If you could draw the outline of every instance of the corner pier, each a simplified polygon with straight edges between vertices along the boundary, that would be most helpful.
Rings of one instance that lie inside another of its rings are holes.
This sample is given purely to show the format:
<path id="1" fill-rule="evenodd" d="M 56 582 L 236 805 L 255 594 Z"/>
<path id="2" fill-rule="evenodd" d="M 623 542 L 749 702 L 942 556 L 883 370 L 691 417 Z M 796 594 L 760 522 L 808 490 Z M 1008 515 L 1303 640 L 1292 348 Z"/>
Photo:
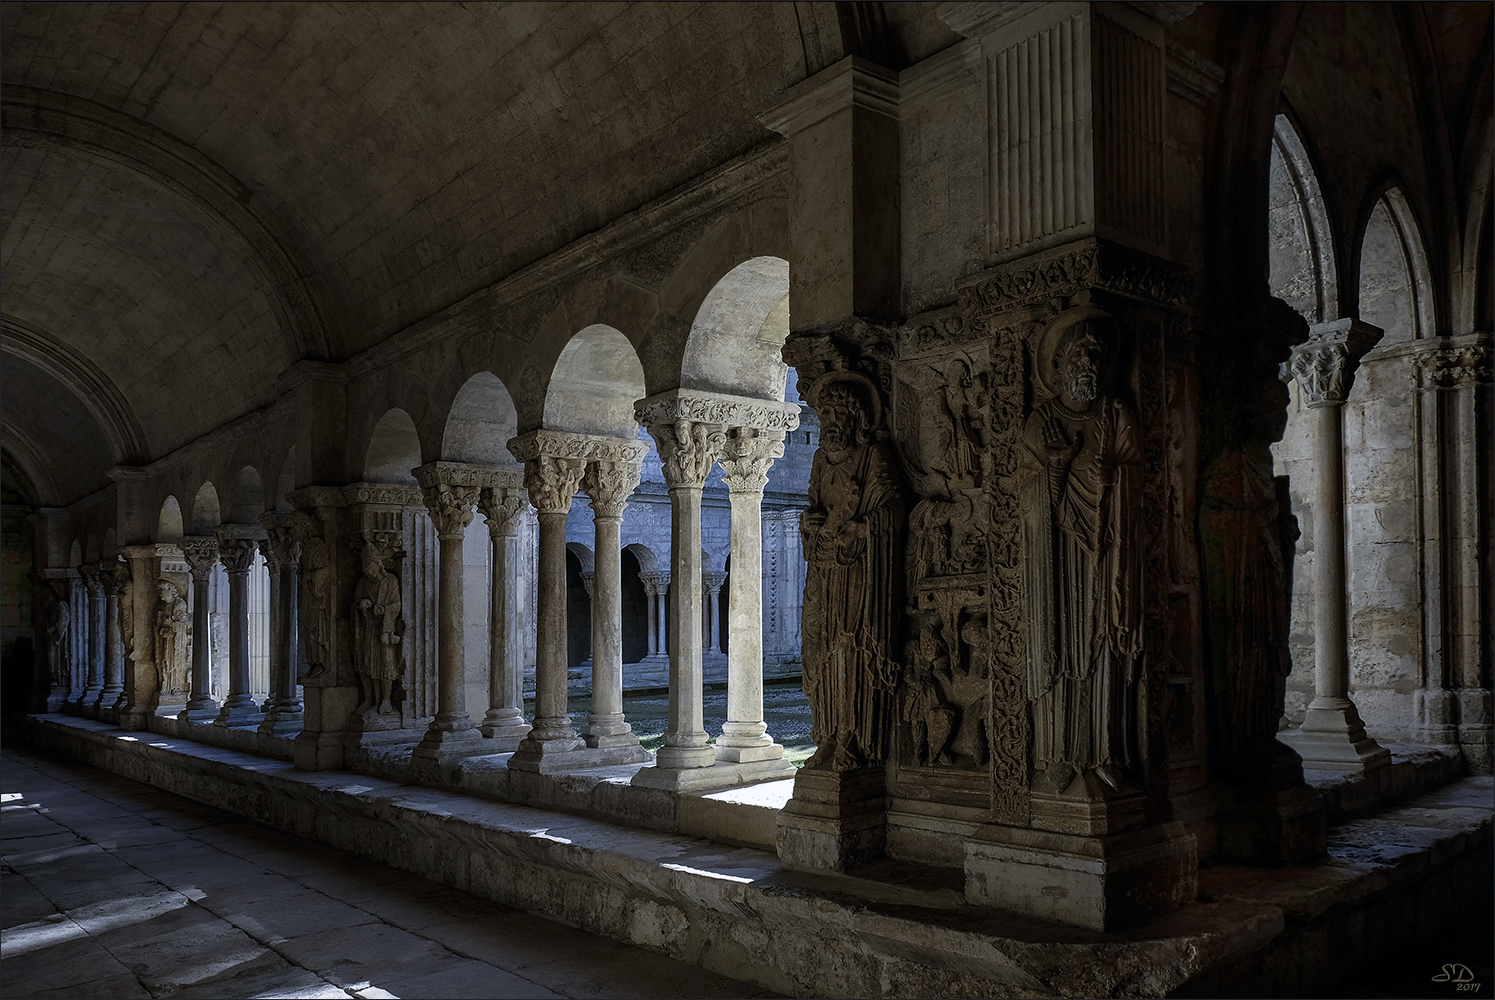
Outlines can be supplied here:
<path id="1" fill-rule="evenodd" d="M 313 838 L 472 893 L 795 996 L 1034 996 L 1290 995 L 1325 988 L 1381 951 L 1438 929 L 1415 922 L 1490 902 L 1493 778 L 1463 778 L 1392 808 L 1332 828 L 1326 860 L 1280 870 L 1217 865 L 1200 870 L 1200 900 L 1120 934 L 1084 931 L 965 903 L 958 872 L 887 860 L 844 875 L 788 870 L 771 851 L 714 842 L 703 836 L 626 827 L 602 820 L 349 772 L 295 770 L 292 763 L 157 733 L 127 732 L 104 722 L 48 714 L 25 721 L 25 737 L 36 745 L 295 834 Z M 476 780 L 485 758 L 470 758 L 457 768 Z M 1365 919 L 1392 911 L 1406 916 L 1396 921 Z"/>

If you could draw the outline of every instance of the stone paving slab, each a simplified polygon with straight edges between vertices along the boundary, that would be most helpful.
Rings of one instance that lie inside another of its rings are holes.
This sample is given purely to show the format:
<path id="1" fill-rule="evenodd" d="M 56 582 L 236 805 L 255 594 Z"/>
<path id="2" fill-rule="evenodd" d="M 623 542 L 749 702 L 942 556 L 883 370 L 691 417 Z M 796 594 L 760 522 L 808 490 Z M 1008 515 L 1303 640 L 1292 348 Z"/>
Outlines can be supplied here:
<path id="1" fill-rule="evenodd" d="M 146 743 L 99 723 L 50 716 L 30 723 L 34 737 L 121 774 L 147 774 L 162 785 L 472 892 L 772 988 L 802 995 L 1107 996 L 1282 994 L 1281 977 L 1292 976 L 1289 993 L 1329 982 L 1387 934 L 1424 935 L 1480 892 L 1489 895 L 1492 779 L 1464 779 L 1451 798 L 1415 799 L 1402 806 L 1413 814 L 1353 821 L 1337 829 L 1324 862 L 1283 870 L 1209 868 L 1200 876 L 1211 897 L 1120 933 L 1089 932 L 965 905 L 955 893 L 921 891 L 846 875 L 812 875 L 785 870 L 771 853 L 683 836 L 615 826 L 597 819 L 472 798 L 450 790 L 410 786 L 362 775 L 301 772 L 280 763 L 180 741 Z M 536 984 L 570 995 L 588 995 L 586 987 L 539 980 Z M 549 965 L 542 963 L 506 970 L 534 982 Z M 1418 824 L 1414 812 L 1442 808 L 1440 825 Z M 575 961 L 557 962 L 555 974 L 572 974 Z M 425 920 L 419 909 L 389 922 Z M 1336 964 L 1318 960 L 1325 953 L 1348 956 Z M 1484 794 L 1483 811 L 1467 804 Z"/>
<path id="2" fill-rule="evenodd" d="M 334 998 L 679 996 L 748 997 L 771 995 L 756 987 L 498 905 L 439 884 L 57 757 L 8 749 L 4 753 L 0 883 L 0 992 L 7 996 L 89 998 Z"/>

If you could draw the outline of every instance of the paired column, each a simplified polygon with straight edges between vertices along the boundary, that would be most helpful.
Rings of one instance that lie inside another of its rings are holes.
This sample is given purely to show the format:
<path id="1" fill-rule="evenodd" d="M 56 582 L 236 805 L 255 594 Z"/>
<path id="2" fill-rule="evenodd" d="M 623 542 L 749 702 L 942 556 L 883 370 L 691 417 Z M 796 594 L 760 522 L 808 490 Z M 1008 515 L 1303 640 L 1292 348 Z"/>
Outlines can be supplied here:
<path id="1" fill-rule="evenodd" d="M 492 749 L 496 752 L 512 751 L 531 730 L 523 715 L 523 667 L 518 607 L 514 582 L 519 560 L 517 534 L 527 500 L 521 484 L 522 471 L 505 469 L 506 485 L 482 487 L 477 506 L 485 519 L 493 546 L 489 692 L 490 706 L 479 728 L 483 736 L 497 741 Z"/>
<path id="2" fill-rule="evenodd" d="M 85 641 L 84 646 L 86 681 L 80 700 L 80 707 L 84 714 L 96 717 L 103 687 L 103 666 L 105 643 L 105 615 L 106 599 L 98 565 L 88 564 L 79 567 L 86 595 L 83 618 Z"/>
<path id="3" fill-rule="evenodd" d="M 432 766 L 452 757 L 488 752 L 465 707 L 465 644 L 464 640 L 463 543 L 465 530 L 472 520 L 479 488 L 466 483 L 465 467 L 452 463 L 430 463 L 413 470 L 437 533 L 439 545 L 438 600 L 437 698 L 438 710 L 422 740 L 413 752 L 412 775 L 435 777 Z"/>
<path id="4" fill-rule="evenodd" d="M 223 525 L 218 532 L 219 557 L 228 575 L 229 585 L 229 690 L 214 724 L 222 726 L 242 724 L 259 721 L 260 709 L 251 696 L 249 675 L 249 635 L 248 578 L 257 554 L 259 537 L 265 533 L 258 526 Z"/>
<path id="5" fill-rule="evenodd" d="M 704 637 L 705 653 L 721 655 L 720 596 L 721 587 L 726 583 L 727 574 L 714 571 L 704 571 L 702 575 L 703 581 L 702 595 L 706 610 L 705 615 L 707 622 Z"/>
<path id="6" fill-rule="evenodd" d="M 513 769 L 546 772 L 577 764 L 586 745 L 573 728 L 567 710 L 566 527 L 570 506 L 585 471 L 586 462 L 560 435 L 538 430 L 509 441 L 509 451 L 525 464 L 525 486 L 538 515 L 538 581 L 536 599 L 538 624 L 535 716 L 532 730 L 518 746 L 508 765 Z"/>
<path id="7" fill-rule="evenodd" d="M 102 689 L 97 705 L 99 716 L 118 719 L 118 704 L 123 694 L 123 669 L 124 645 L 121 616 L 121 594 L 128 568 L 122 569 L 116 562 L 100 564 L 99 578 L 105 597 L 103 677 Z"/>
<path id="8" fill-rule="evenodd" d="M 89 612 L 88 592 L 81 566 L 73 568 L 74 575 L 68 580 L 69 594 L 68 646 L 69 664 L 69 688 L 66 701 L 68 706 L 81 713 L 88 684 L 89 638 L 88 622 Z"/>
<path id="9" fill-rule="evenodd" d="M 208 591 L 210 576 L 218 560 L 218 539 L 208 536 L 184 536 L 178 543 L 189 568 L 192 586 L 192 606 L 193 624 L 192 641 L 191 690 L 186 706 L 178 716 L 182 722 L 214 722 L 221 706 L 211 696 L 211 645 Z"/>
<path id="10" fill-rule="evenodd" d="M 663 656 L 665 647 L 664 641 L 665 631 L 664 599 L 668 590 L 669 574 L 656 572 L 640 572 L 639 577 L 648 599 L 647 611 L 648 627 L 648 647 L 647 656 L 651 658 Z"/>
<path id="11" fill-rule="evenodd" d="M 1315 697 L 1308 706 L 1302 726 L 1280 737 L 1302 755 L 1304 768 L 1365 773 L 1389 763 L 1389 752 L 1366 734 L 1364 724 L 1347 692 L 1349 680 L 1344 511 L 1343 407 L 1361 358 L 1381 339 L 1382 331 L 1358 320 L 1342 319 L 1310 327 L 1310 340 L 1295 348 L 1286 370 L 1297 380 L 1304 400 L 1314 412 L 1314 459 L 1319 481 L 1314 507 L 1315 637 Z"/>
<path id="12" fill-rule="evenodd" d="M 270 586 L 270 671 L 271 693 L 259 731 L 269 735 L 300 729 L 304 718 L 304 709 L 298 693 L 297 673 L 300 649 L 299 594 L 299 567 L 301 544 L 292 527 L 292 515 L 283 513 L 266 513 L 259 518 L 267 536 L 258 543 L 269 572 Z"/>
<path id="13" fill-rule="evenodd" d="M 586 745 L 596 751 L 610 763 L 639 763 L 650 759 L 624 717 L 622 696 L 621 549 L 621 520 L 628 500 L 639 484 L 645 447 L 636 441 L 593 442 L 582 484 L 594 513 L 594 541 L 595 561 L 592 577 L 592 711 L 581 733 Z"/>
<path id="14" fill-rule="evenodd" d="M 718 766 L 730 765 L 753 780 L 792 775 L 796 769 L 784 758 L 783 747 L 768 737 L 763 716 L 763 655 L 761 525 L 763 492 L 773 460 L 783 455 L 786 429 L 763 430 L 741 426 L 729 432 L 721 465 L 731 504 L 731 537 L 732 569 L 729 575 L 728 614 L 729 637 L 727 718 L 716 747 Z"/>

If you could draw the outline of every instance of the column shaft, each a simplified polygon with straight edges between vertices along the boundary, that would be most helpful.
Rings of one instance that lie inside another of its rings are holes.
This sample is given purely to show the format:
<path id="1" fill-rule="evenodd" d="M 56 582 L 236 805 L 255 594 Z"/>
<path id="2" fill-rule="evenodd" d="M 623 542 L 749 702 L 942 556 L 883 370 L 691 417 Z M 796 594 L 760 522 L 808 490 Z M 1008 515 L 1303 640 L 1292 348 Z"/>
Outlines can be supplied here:
<path id="1" fill-rule="evenodd" d="M 734 491 L 730 494 L 732 567 L 728 580 L 728 626 L 729 630 L 727 718 L 718 745 L 718 757 L 722 759 L 742 759 L 726 751 L 730 748 L 771 745 L 772 741 L 765 735 L 762 701 L 763 634 L 762 629 L 761 492 Z"/>
<path id="2" fill-rule="evenodd" d="M 522 712 L 522 665 L 520 655 L 520 634 L 514 581 L 517 541 L 518 504 L 501 512 L 485 495 L 482 508 L 489 521 L 493 550 L 491 591 L 489 707 L 479 728 L 485 737 L 507 741 L 503 749 L 512 749 L 530 730 Z"/>
<path id="3" fill-rule="evenodd" d="M 670 617 L 672 621 L 669 646 L 670 664 L 668 729 L 657 757 L 659 767 L 688 768 L 709 766 L 714 761 L 714 752 L 707 742 L 703 717 L 703 653 L 699 639 L 702 634 L 701 607 L 701 514 L 702 486 L 673 486 L 669 487 L 672 509 Z"/>
<path id="4" fill-rule="evenodd" d="M 123 638 L 120 615 L 120 584 L 115 575 L 120 571 L 113 567 L 103 572 L 107 574 L 106 583 L 105 639 L 103 684 L 98 707 L 102 713 L 113 709 L 123 690 L 122 676 L 123 654 Z"/>
<path id="5" fill-rule="evenodd" d="M 667 604 L 669 589 L 669 581 L 662 578 L 656 587 L 654 598 L 654 607 L 656 615 L 655 630 L 655 654 L 668 656 L 669 646 L 669 634 L 667 624 Z"/>
<path id="6" fill-rule="evenodd" d="M 472 723 L 465 709 L 464 576 L 463 534 L 458 533 L 444 533 L 439 536 L 438 614 L 438 707 L 437 722 L 443 729 L 466 729 Z"/>
<path id="7" fill-rule="evenodd" d="M 211 673 L 212 665 L 209 596 L 209 575 L 216 560 L 216 545 L 202 545 L 200 539 L 192 542 L 184 538 L 183 547 L 190 568 L 192 591 L 192 660 L 189 698 L 179 718 L 185 721 L 210 721 L 217 716 L 219 704 L 211 695 Z"/>
<path id="8" fill-rule="evenodd" d="M 567 513 L 541 512 L 539 516 L 539 583 L 537 595 L 537 615 L 539 628 L 536 675 L 535 737 L 545 739 L 574 739 L 576 735 L 571 726 L 567 710 L 566 557 L 565 537 Z"/>
<path id="9" fill-rule="evenodd" d="M 1348 688 L 1344 530 L 1344 508 L 1342 434 L 1342 403 L 1331 402 L 1314 408 L 1315 430 L 1314 453 L 1318 476 L 1318 492 L 1314 512 L 1315 548 L 1315 699 L 1344 699 Z"/>

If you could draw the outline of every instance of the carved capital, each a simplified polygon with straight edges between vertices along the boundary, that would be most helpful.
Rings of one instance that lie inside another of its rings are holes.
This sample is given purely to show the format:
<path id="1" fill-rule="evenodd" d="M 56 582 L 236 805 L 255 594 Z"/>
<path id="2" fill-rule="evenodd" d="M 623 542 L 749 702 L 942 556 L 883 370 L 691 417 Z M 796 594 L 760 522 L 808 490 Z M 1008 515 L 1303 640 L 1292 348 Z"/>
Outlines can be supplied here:
<path id="1" fill-rule="evenodd" d="M 85 564 L 78 567 L 78 571 L 89 596 L 98 596 L 102 593 L 99 575 L 100 571 L 99 566 L 95 564 Z"/>
<path id="2" fill-rule="evenodd" d="M 1380 329 L 1353 319 L 1340 319 L 1328 323 L 1311 325 L 1309 341 L 1295 347 L 1289 360 L 1285 365 L 1285 372 L 1297 381 L 1310 407 L 1341 404 L 1352 388 L 1354 373 L 1361 359 L 1383 337 Z"/>
<path id="3" fill-rule="evenodd" d="M 472 521 L 478 493 L 478 487 L 453 485 L 445 482 L 437 482 L 422 489 L 423 500 L 437 531 L 438 539 L 463 538 L 464 530 Z"/>
<path id="4" fill-rule="evenodd" d="M 184 536 L 177 542 L 188 565 L 194 581 L 206 581 L 215 564 L 218 560 L 218 539 L 210 536 Z"/>
<path id="5" fill-rule="evenodd" d="M 727 574 L 719 571 L 702 571 L 702 580 L 703 594 L 708 593 L 714 598 L 718 597 L 721 588 L 725 583 Z"/>
<path id="6" fill-rule="evenodd" d="M 229 575 L 246 575 L 252 567 L 258 549 L 257 540 L 250 538 L 231 538 L 219 538 L 218 547 L 220 560 Z"/>
<path id="7" fill-rule="evenodd" d="M 597 517 L 621 518 L 629 498 L 638 487 L 641 476 L 641 463 L 601 459 L 590 461 L 581 481 L 581 486 L 590 499 L 590 505 Z"/>
<path id="8" fill-rule="evenodd" d="M 104 563 L 99 566 L 97 572 L 100 587 L 105 596 L 118 598 L 124 582 L 125 574 L 121 572 L 118 562 L 112 564 Z"/>
<path id="9" fill-rule="evenodd" d="M 294 570 L 299 562 L 302 548 L 302 540 L 295 527 L 292 515 L 279 513 L 261 515 L 260 521 L 266 532 L 266 537 L 259 542 L 261 552 L 269 568 L 273 571 L 283 567 L 288 567 Z"/>
<path id="10" fill-rule="evenodd" d="M 713 463 L 720 454 L 725 441 L 725 435 L 719 425 L 703 423 L 685 419 L 648 425 L 649 434 L 654 438 L 661 458 L 663 475 L 667 486 L 671 488 L 702 488 Z"/>
<path id="11" fill-rule="evenodd" d="M 516 536 L 527 500 L 522 489 L 503 489 L 492 487 L 483 487 L 480 492 L 477 507 L 484 517 L 492 539 Z"/>
<path id="12" fill-rule="evenodd" d="M 592 597 L 593 593 L 595 573 L 592 571 L 584 571 L 579 574 L 588 599 Z"/>
<path id="13" fill-rule="evenodd" d="M 564 514 L 568 512 L 586 467 L 585 461 L 581 459 L 540 456 L 525 462 L 525 483 L 531 502 L 541 514 Z"/>
<path id="14" fill-rule="evenodd" d="M 735 427 L 728 430 L 720 463 L 724 482 L 731 493 L 761 493 L 767 484 L 769 470 L 776 459 L 783 456 L 785 431 L 779 430 L 772 431 L 746 427 Z"/>

